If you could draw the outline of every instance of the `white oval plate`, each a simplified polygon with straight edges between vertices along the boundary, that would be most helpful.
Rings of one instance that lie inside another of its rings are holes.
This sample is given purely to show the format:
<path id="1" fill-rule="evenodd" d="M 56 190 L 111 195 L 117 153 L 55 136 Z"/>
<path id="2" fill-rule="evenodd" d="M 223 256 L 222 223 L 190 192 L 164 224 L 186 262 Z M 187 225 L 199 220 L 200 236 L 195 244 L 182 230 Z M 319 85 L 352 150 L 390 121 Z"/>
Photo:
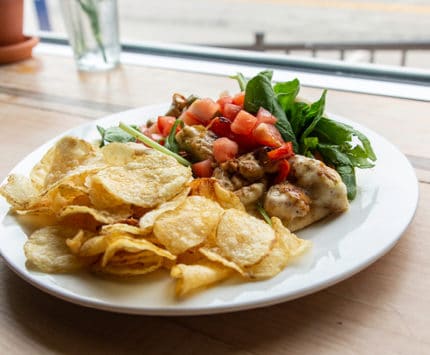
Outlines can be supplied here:
<path id="1" fill-rule="evenodd" d="M 8 213 L 9 208 L 4 199 L 0 199 L 0 251 L 10 268 L 25 280 L 43 291 L 60 298 L 81 305 L 116 312 L 152 315 L 185 315 L 208 314 L 235 311 L 266 306 L 294 299 L 320 290 L 347 278 L 361 270 L 389 251 L 399 239 L 413 217 L 418 202 L 418 183 L 413 169 L 404 155 L 382 137 L 362 126 L 345 119 L 331 115 L 335 119 L 354 126 L 368 136 L 378 157 L 376 168 L 357 171 L 358 189 L 357 197 L 351 204 L 349 211 L 337 217 L 322 221 L 297 233 L 300 237 L 312 240 L 314 245 L 312 250 L 297 262 L 289 266 L 277 276 L 267 281 L 249 282 L 227 281 L 182 300 L 174 299 L 174 281 L 163 271 L 140 277 L 124 280 L 115 280 L 98 277 L 86 272 L 67 275 L 50 275 L 26 269 L 23 246 L 30 231 L 27 224 Z M 117 125 L 119 121 L 141 124 L 149 117 L 154 117 L 166 111 L 166 105 L 158 105 L 128 111 L 112 115 L 68 131 L 63 135 L 72 135 L 91 140 L 97 138 L 96 124 L 106 127 Z M 56 137 L 30 154 L 13 169 L 13 173 L 28 174 L 32 167 L 59 137 Z"/>

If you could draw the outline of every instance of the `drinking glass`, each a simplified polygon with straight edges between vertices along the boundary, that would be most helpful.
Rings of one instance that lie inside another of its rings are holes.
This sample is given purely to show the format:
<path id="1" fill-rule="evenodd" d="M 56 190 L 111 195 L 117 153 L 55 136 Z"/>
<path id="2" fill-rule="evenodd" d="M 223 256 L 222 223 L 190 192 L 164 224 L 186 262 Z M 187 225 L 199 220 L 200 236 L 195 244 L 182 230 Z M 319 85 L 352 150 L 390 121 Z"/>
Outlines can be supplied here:
<path id="1" fill-rule="evenodd" d="M 72 46 L 77 66 L 79 70 L 88 71 L 100 71 L 112 69 L 119 64 L 120 52 L 118 21 L 117 0 L 60 0 L 61 8 L 62 13 L 71 46 Z"/>

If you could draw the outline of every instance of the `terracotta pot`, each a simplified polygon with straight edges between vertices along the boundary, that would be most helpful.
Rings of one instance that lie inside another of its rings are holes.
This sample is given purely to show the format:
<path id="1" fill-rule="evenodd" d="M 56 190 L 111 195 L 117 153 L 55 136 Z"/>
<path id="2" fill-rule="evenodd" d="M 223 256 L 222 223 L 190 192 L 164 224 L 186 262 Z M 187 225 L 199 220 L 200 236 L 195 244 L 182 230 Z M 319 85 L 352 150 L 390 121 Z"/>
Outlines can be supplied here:
<path id="1" fill-rule="evenodd" d="M 23 33 L 23 0 L 0 0 L 0 46 L 5 46 L 15 44 L 21 42 L 25 40 Z"/>
<path id="2" fill-rule="evenodd" d="M 38 43 L 38 39 L 34 37 L 27 37 L 23 35 L 23 0 L 0 0 L 0 64 L 12 63 L 18 61 L 31 57 L 32 53 L 32 48 Z"/>

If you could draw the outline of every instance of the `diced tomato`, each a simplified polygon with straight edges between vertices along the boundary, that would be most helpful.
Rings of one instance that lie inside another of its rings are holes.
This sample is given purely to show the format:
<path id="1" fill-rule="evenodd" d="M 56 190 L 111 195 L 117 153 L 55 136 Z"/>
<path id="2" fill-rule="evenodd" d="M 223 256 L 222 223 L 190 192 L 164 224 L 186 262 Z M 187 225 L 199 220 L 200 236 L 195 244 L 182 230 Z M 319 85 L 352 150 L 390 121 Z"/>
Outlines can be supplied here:
<path id="1" fill-rule="evenodd" d="M 214 118 L 216 114 L 220 112 L 220 105 L 209 98 L 203 99 L 198 99 L 194 101 L 188 109 L 187 112 L 192 114 L 201 124 L 206 125 L 210 122 L 210 120 Z"/>
<path id="2" fill-rule="evenodd" d="M 238 144 L 234 141 L 228 138 L 224 137 L 215 140 L 213 144 L 213 152 L 215 159 L 218 163 L 221 163 L 234 158 L 237 154 L 239 149 Z"/>
<path id="3" fill-rule="evenodd" d="M 210 130 L 220 137 L 226 137 L 231 138 L 233 137 L 233 133 L 231 131 L 231 120 L 228 119 L 224 117 L 215 117 L 206 128 Z"/>
<path id="4" fill-rule="evenodd" d="M 245 136 L 236 134 L 231 131 L 231 126 L 232 122 L 228 119 L 224 117 L 216 117 L 210 123 L 207 128 L 213 132 L 219 137 L 226 137 L 234 141 L 239 144 L 240 151 L 244 152 L 248 152 L 257 148 L 258 148 L 259 144 L 255 140 L 252 134 Z"/>
<path id="5" fill-rule="evenodd" d="M 207 159 L 202 161 L 192 164 L 192 170 L 195 176 L 200 177 L 211 177 L 213 172 L 212 163 L 211 159 Z"/>
<path id="6" fill-rule="evenodd" d="M 262 145 L 273 147 L 278 147 L 282 145 L 283 141 L 281 134 L 275 126 L 271 124 L 265 123 L 259 123 L 253 131 L 252 134 L 256 142 Z"/>
<path id="7" fill-rule="evenodd" d="M 222 112 L 226 104 L 232 104 L 233 100 L 232 96 L 224 95 L 217 100 L 218 105 L 219 104 L 221 111 Z"/>
<path id="8" fill-rule="evenodd" d="M 281 160 L 279 164 L 279 169 L 278 174 L 275 179 L 274 183 L 277 184 L 284 182 L 287 178 L 289 174 L 290 170 L 290 165 L 288 161 L 289 160 L 283 159 L 285 160 Z"/>
<path id="9" fill-rule="evenodd" d="M 237 115 L 234 121 L 232 122 L 231 127 L 232 132 L 238 134 L 245 135 L 249 135 L 253 130 L 257 123 L 257 118 L 249 113 L 243 110 L 241 110 Z"/>
<path id="10" fill-rule="evenodd" d="M 252 134 L 251 132 L 251 134 L 244 136 L 246 135 L 234 135 L 234 139 L 239 145 L 241 153 L 245 153 L 254 150 L 261 146 L 255 140 Z"/>
<path id="11" fill-rule="evenodd" d="M 168 136 L 176 120 L 176 118 L 172 116 L 159 116 L 157 120 L 157 123 L 158 129 L 161 133 L 164 136 Z"/>
<path id="12" fill-rule="evenodd" d="M 274 116 L 267 110 L 262 107 L 261 106 L 257 113 L 256 118 L 257 116 L 258 123 L 265 123 L 274 124 L 277 122 L 277 118 Z"/>
<path id="13" fill-rule="evenodd" d="M 236 104 L 226 103 L 222 111 L 223 116 L 233 121 L 237 115 L 242 109 L 241 106 L 235 105 Z"/>
<path id="14" fill-rule="evenodd" d="M 239 93 L 233 97 L 233 104 L 240 106 L 243 108 L 244 107 L 245 93 L 246 92 L 241 92 Z"/>
<path id="15" fill-rule="evenodd" d="M 190 112 L 188 111 L 184 111 L 179 117 L 179 119 L 183 121 L 186 125 L 199 125 L 201 124 L 199 120 Z"/>
<path id="16" fill-rule="evenodd" d="M 293 156 L 294 154 L 292 142 L 286 142 L 279 147 L 267 153 L 267 156 L 272 160 L 287 159 Z"/>

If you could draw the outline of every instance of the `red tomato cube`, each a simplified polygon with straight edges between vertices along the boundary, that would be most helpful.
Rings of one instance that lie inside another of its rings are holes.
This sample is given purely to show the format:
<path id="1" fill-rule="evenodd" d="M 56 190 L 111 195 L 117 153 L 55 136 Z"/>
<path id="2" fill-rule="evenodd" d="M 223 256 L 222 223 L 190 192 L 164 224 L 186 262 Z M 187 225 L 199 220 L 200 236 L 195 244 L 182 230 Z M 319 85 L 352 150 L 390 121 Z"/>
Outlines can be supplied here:
<path id="1" fill-rule="evenodd" d="M 196 118 L 194 114 L 193 114 L 187 110 L 186 109 L 179 117 L 179 119 L 183 121 L 186 125 L 201 125 L 200 121 Z"/>
<path id="2" fill-rule="evenodd" d="M 195 176 L 200 177 L 211 177 L 213 172 L 212 163 L 211 159 L 207 159 L 202 161 L 192 164 L 192 170 Z"/>
<path id="3" fill-rule="evenodd" d="M 225 104 L 224 108 L 222 111 L 223 116 L 231 120 L 232 121 L 236 118 L 237 114 L 241 111 L 242 107 L 234 104 L 228 103 L 226 104 Z"/>
<path id="4" fill-rule="evenodd" d="M 232 122 L 231 127 L 232 132 L 238 134 L 245 135 L 249 135 L 253 130 L 257 123 L 257 118 L 249 113 L 243 110 L 241 110 L 237 115 L 234 121 Z"/>
<path id="5" fill-rule="evenodd" d="M 281 134 L 275 126 L 271 124 L 265 123 L 261 123 L 253 130 L 252 134 L 254 138 L 259 144 L 271 147 L 278 147 L 282 145 L 283 141 Z"/>
<path id="6" fill-rule="evenodd" d="M 216 114 L 220 112 L 220 105 L 209 98 L 203 99 L 198 99 L 193 102 L 190 106 L 187 111 L 193 115 L 201 124 L 206 125 L 210 122 L 212 118 L 214 118 Z"/>
<path id="7" fill-rule="evenodd" d="M 231 159 L 235 158 L 238 152 L 239 148 L 237 143 L 228 138 L 224 137 L 215 140 L 213 144 L 213 152 L 215 159 L 218 163 L 221 163 Z"/>
<path id="8" fill-rule="evenodd" d="M 157 120 L 157 123 L 158 129 L 163 136 L 168 136 L 176 120 L 176 118 L 172 116 L 159 116 Z"/>
<path id="9" fill-rule="evenodd" d="M 231 104 L 233 102 L 233 98 L 231 96 L 223 95 L 225 96 L 221 96 L 217 101 L 218 105 L 219 104 L 221 111 L 223 111 L 225 105 L 227 104 Z"/>
<path id="10" fill-rule="evenodd" d="M 256 116 L 258 121 L 258 123 L 265 123 L 274 124 L 277 122 L 277 118 L 274 116 L 267 110 L 262 107 L 260 107 L 259 111 L 258 111 Z"/>
<path id="11" fill-rule="evenodd" d="M 240 106 L 243 108 L 244 107 L 245 93 L 246 92 L 241 92 L 239 93 L 233 97 L 233 104 Z"/>

